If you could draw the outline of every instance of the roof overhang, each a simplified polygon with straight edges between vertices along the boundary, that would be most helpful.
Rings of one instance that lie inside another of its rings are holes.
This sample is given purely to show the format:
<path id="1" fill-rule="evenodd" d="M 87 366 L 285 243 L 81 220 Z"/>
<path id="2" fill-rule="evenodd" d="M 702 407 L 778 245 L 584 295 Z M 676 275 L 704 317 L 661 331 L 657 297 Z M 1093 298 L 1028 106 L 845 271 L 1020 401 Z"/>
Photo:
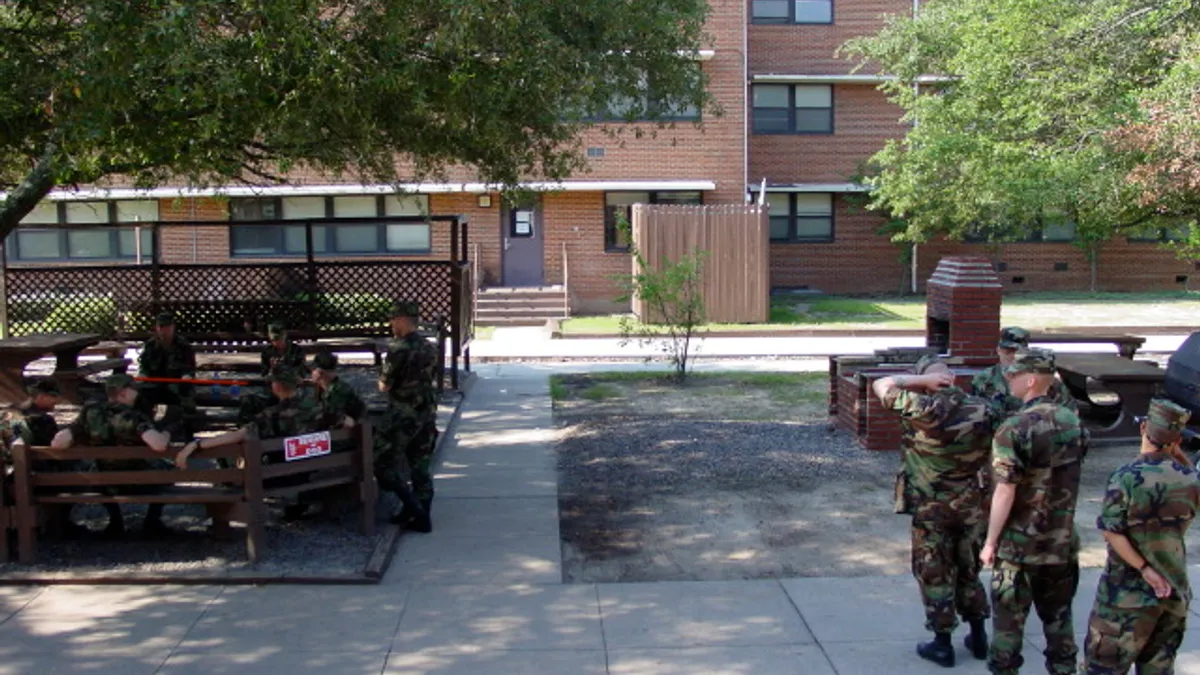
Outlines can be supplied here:
<path id="1" fill-rule="evenodd" d="M 765 84 L 769 83 L 826 84 L 878 84 L 897 80 L 896 76 L 856 74 L 757 74 L 750 77 L 752 82 Z M 917 77 L 917 84 L 930 84 L 950 82 L 956 78 L 945 76 L 926 75 Z"/>
<path id="2" fill-rule="evenodd" d="M 783 184 L 767 184 L 766 192 L 824 193 L 860 193 L 870 191 L 869 186 L 846 182 L 844 183 L 805 183 Z M 757 193 L 762 189 L 762 184 L 747 184 L 748 192 Z"/>
<path id="3" fill-rule="evenodd" d="M 56 201 L 126 200 L 219 197 L 283 197 L 369 195 L 403 193 L 437 194 L 460 193 L 482 194 L 499 191 L 501 186 L 479 182 L 467 183 L 414 183 L 355 185 L 307 185 L 233 186 L 194 188 L 173 186 L 146 189 L 128 188 L 91 188 L 79 190 L 54 190 L 45 199 Z M 614 181 L 531 182 L 520 185 L 525 189 L 547 192 L 661 191 L 709 191 L 717 189 L 715 182 L 710 180 L 632 180 Z M 5 197 L 6 193 L 0 193 L 0 200 Z"/>

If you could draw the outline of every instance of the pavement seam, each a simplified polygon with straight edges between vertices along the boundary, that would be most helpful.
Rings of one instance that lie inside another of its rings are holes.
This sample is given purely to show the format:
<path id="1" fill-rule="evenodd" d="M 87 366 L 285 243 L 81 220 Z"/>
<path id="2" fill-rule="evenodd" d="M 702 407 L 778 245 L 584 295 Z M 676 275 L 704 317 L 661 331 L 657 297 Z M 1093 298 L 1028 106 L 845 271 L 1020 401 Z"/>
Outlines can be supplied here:
<path id="1" fill-rule="evenodd" d="M 0 621 L 0 626 L 2 626 L 26 608 L 35 600 L 45 593 L 49 586 L 41 586 L 35 594 L 27 600 L 18 608 Z"/>
<path id="2" fill-rule="evenodd" d="M 212 605 L 228 590 L 229 586 L 222 585 L 218 593 L 205 603 L 204 608 L 180 638 L 176 645 L 172 648 L 154 672 L 156 675 L 162 671 L 166 664 L 178 651 L 190 633 L 203 619 L 207 614 Z"/>
<path id="3" fill-rule="evenodd" d="M 825 646 L 812 629 L 797 604 L 784 585 L 782 581 L 777 579 L 776 582 L 786 598 L 797 614 L 805 628 L 812 637 L 813 642 L 821 652 L 832 671 L 836 675 L 840 674 L 825 648 Z"/>
<path id="4" fill-rule="evenodd" d="M 380 674 L 382 675 L 386 672 L 388 664 L 395 647 L 395 641 L 398 635 L 398 632 L 403 619 L 409 608 L 411 597 L 415 584 L 408 583 L 405 595 L 403 607 L 396 622 L 395 628 L 387 646 L 387 651 Z"/>
<path id="5" fill-rule="evenodd" d="M 601 630 L 602 644 L 604 649 L 605 667 L 605 671 L 606 675 L 611 675 L 610 667 L 609 648 L 607 642 L 601 598 L 600 597 L 598 584 L 593 584 L 596 601 L 597 612 Z"/>

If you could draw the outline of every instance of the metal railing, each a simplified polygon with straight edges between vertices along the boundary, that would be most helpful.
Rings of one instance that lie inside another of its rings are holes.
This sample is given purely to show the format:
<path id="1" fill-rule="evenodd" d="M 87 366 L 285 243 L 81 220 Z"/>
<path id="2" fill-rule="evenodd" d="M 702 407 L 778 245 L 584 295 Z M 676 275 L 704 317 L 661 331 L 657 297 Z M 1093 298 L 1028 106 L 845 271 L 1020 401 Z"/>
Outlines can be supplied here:
<path id="1" fill-rule="evenodd" d="M 563 318 L 570 318 L 570 296 L 569 273 L 569 266 L 566 241 L 562 245 L 563 286 L 564 311 Z"/>

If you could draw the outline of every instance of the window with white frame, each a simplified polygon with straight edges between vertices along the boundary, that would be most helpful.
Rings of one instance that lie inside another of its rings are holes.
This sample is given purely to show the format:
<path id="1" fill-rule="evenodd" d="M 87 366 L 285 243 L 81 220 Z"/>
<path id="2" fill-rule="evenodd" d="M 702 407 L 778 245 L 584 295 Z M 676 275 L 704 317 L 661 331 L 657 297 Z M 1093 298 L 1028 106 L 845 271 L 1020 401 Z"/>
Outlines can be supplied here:
<path id="1" fill-rule="evenodd" d="M 241 223 L 231 226 L 231 253 L 237 257 L 271 257 L 307 255 L 306 224 L 289 224 L 285 221 L 322 221 L 311 226 L 313 254 L 323 256 L 401 254 L 424 254 L 432 250 L 430 222 L 387 222 L 388 217 L 423 218 L 429 216 L 428 195 L 355 195 L 330 197 L 300 197 L 233 200 L 230 211 L 231 220 Z M 248 224 L 254 221 L 273 221 L 260 224 Z"/>
<path id="2" fill-rule="evenodd" d="M 833 196 L 829 193 L 800 193 L 768 192 L 767 196 L 770 236 L 771 242 L 832 242 L 834 238 Z"/>
<path id="3" fill-rule="evenodd" d="M 752 22 L 756 24 L 833 24 L 833 0 L 752 0 Z"/>
<path id="4" fill-rule="evenodd" d="M 833 89 L 832 85 L 814 84 L 757 84 L 752 86 L 753 116 L 753 133 L 758 134 L 831 134 L 834 130 L 833 101 Z"/>
<path id="5" fill-rule="evenodd" d="M 98 201 L 82 202 L 41 202 L 22 220 L 17 230 L 8 236 L 6 243 L 8 259 L 15 262 L 46 262 L 63 261 L 82 262 L 142 258 L 145 262 L 152 259 L 153 234 L 150 227 L 140 228 L 136 223 L 155 223 L 159 217 L 158 203 L 155 199 L 111 202 Z M 140 243 L 137 234 L 140 230 Z"/>

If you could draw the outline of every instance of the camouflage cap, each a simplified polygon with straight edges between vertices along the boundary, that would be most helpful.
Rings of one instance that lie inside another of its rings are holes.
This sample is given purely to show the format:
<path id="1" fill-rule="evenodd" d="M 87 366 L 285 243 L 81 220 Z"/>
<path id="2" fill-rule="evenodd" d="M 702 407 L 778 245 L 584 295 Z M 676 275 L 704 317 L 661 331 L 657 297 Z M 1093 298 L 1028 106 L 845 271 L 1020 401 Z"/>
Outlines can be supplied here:
<path id="1" fill-rule="evenodd" d="M 123 373 L 114 373 L 105 379 L 105 390 L 111 392 L 126 388 L 137 388 L 138 384 L 136 380 L 130 375 Z"/>
<path id="2" fill-rule="evenodd" d="M 419 316 L 420 312 L 420 307 L 418 303 L 414 301 L 403 300 L 395 302 L 392 306 L 390 313 L 390 318 L 405 317 L 415 318 Z"/>
<path id="3" fill-rule="evenodd" d="M 1055 374 L 1055 359 L 1053 351 L 1037 348 L 1021 348 L 1016 353 L 1013 363 L 1005 368 L 1004 375 L 1010 375 L 1022 373 Z"/>
<path id="4" fill-rule="evenodd" d="M 930 367 L 941 364 L 946 365 L 944 361 L 935 355 L 930 354 L 926 354 L 920 357 L 913 367 L 912 372 L 917 375 L 922 375 L 926 373 Z"/>
<path id="5" fill-rule="evenodd" d="M 269 324 L 267 329 L 268 337 L 273 340 L 286 338 L 287 334 L 286 326 L 281 322 L 276 321 Z"/>
<path id="6" fill-rule="evenodd" d="M 32 397 L 41 394 L 55 396 L 61 396 L 61 392 L 57 380 L 51 377 L 39 381 L 28 387 L 27 391 Z"/>
<path id="7" fill-rule="evenodd" d="M 1191 414 L 1190 411 L 1167 399 L 1157 398 L 1151 401 L 1146 415 L 1139 420 L 1146 422 L 1146 432 L 1152 439 L 1162 442 L 1172 442 L 1177 439 L 1186 426 Z"/>
<path id="8" fill-rule="evenodd" d="M 1017 349 L 1028 346 L 1030 335 L 1028 331 L 1020 327 L 1006 327 L 1001 330 L 998 347 L 1008 349 Z"/>
<path id="9" fill-rule="evenodd" d="M 169 312 L 161 312 L 155 317 L 155 326 L 173 326 L 175 323 L 175 318 L 173 313 Z"/>
<path id="10" fill-rule="evenodd" d="M 326 351 L 322 351 L 313 356 L 312 363 L 312 367 L 323 370 L 333 370 L 337 368 L 338 362 L 336 355 L 331 352 Z"/>
<path id="11" fill-rule="evenodd" d="M 284 366 L 275 366 L 265 380 L 270 383 L 278 382 L 287 386 L 295 387 L 299 386 L 301 379 L 300 375 L 292 368 Z"/>

